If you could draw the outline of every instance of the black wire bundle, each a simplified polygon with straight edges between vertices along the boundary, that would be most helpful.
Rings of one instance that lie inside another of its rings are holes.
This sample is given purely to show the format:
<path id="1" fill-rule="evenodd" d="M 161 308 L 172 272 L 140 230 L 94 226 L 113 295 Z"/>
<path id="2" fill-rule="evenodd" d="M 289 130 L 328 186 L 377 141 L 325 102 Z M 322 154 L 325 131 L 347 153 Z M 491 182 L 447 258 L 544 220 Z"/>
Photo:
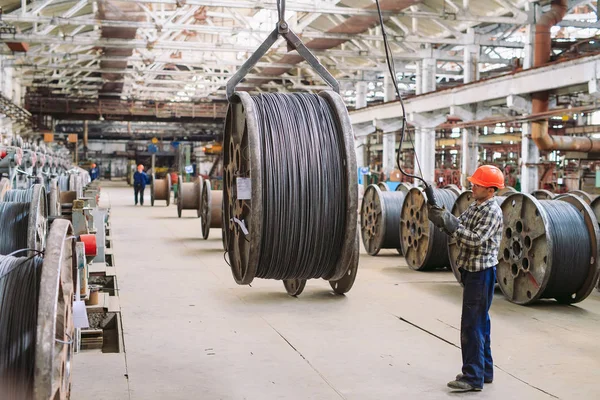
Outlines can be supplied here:
<path id="1" fill-rule="evenodd" d="M 4 202 L 19 202 L 23 203 L 27 202 L 31 202 L 33 197 L 33 189 L 31 188 L 29 189 L 15 189 L 7 191 L 4 198 Z"/>
<path id="2" fill-rule="evenodd" d="M 397 191 L 395 192 L 381 192 L 380 195 L 381 201 L 385 206 L 386 211 L 384 225 L 385 223 L 385 234 L 382 241 L 381 248 L 401 248 L 401 243 L 400 230 L 399 228 L 400 224 L 402 207 L 406 196 L 404 192 Z"/>
<path id="3" fill-rule="evenodd" d="M 332 276 L 341 254 L 346 224 L 346 209 L 347 181 L 344 169 L 345 163 L 341 129 L 327 101 L 319 96 L 310 94 L 266 94 L 252 97 L 255 106 L 259 129 L 262 162 L 260 166 L 263 174 L 262 201 L 263 206 L 262 239 L 256 277 L 274 279 L 299 279 L 326 278 Z"/>
<path id="4" fill-rule="evenodd" d="M 450 267 L 450 263 L 448 255 L 448 235 L 430 223 L 430 238 L 433 242 L 429 256 L 424 264 L 421 268 L 421 270 L 425 270 Z M 440 207 L 444 207 L 448 210 L 452 210 L 454 204 L 458 196 L 453 190 L 447 189 L 433 189 L 437 203 Z"/>
<path id="5" fill-rule="evenodd" d="M 548 216 L 548 228 L 552 242 L 552 262 L 550 278 L 542 296 L 544 298 L 558 298 L 572 295 L 582 288 L 589 270 L 592 251 L 590 244 L 589 234 L 583 216 L 575 206 L 564 201 L 548 200 L 540 200 L 542 205 Z"/>
<path id="6" fill-rule="evenodd" d="M 18 250 L 23 249 L 28 247 L 28 228 L 30 203 L 0 202 L 0 254 L 6 255 Z"/>
<path id="7" fill-rule="evenodd" d="M 13 399 L 17 400 L 33 398 L 33 383 L 35 367 L 35 355 L 37 320 L 37 312 L 41 269 L 43 261 L 42 257 L 22 257 L 0 256 L 0 392 L 2 399 Z"/>

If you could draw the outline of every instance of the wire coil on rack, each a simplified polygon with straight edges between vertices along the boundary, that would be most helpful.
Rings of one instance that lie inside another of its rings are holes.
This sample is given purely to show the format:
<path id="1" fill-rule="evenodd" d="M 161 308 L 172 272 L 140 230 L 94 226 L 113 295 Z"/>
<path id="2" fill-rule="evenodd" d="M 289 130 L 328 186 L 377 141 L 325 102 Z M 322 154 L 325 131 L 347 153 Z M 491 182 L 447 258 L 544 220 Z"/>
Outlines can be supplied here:
<path id="1" fill-rule="evenodd" d="M 400 234 L 404 256 L 410 268 L 419 271 L 423 271 L 451 267 L 448 257 L 447 242 L 448 235 L 437 228 L 429 221 L 426 194 L 419 188 L 413 188 L 409 192 L 403 204 L 401 215 Z M 446 189 L 433 189 L 435 197 L 439 205 L 451 210 L 460 193 L 455 187 Z"/>
<path id="2" fill-rule="evenodd" d="M 458 282 L 462 284 L 461 280 L 462 280 L 458 266 L 456 263 L 460 250 L 457 242 L 455 238 L 448 236 L 448 254 L 450 265 L 454 275 Z M 475 201 L 472 197 L 472 190 L 467 190 L 460 194 L 460 195 L 455 202 L 452 210 L 452 214 L 457 217 L 467 210 L 471 204 Z M 505 196 L 495 196 L 494 198 L 498 205 L 501 206 L 507 197 Z"/>
<path id="3" fill-rule="evenodd" d="M 234 278 L 238 284 L 249 284 L 255 277 L 284 280 L 288 284 L 293 283 L 303 287 L 303 280 L 313 278 L 326 278 L 338 293 L 346 292 L 352 286 L 358 265 L 356 223 L 357 215 L 356 166 L 353 137 L 348 114 L 340 96 L 332 92 L 323 92 L 318 95 L 306 94 L 270 94 L 251 96 L 243 92 L 236 92 L 230 104 L 226 121 L 224 154 L 225 180 L 223 195 L 228 253 Z"/>
<path id="4" fill-rule="evenodd" d="M 42 257 L 17 257 L 0 255 L 0 392 L 6 399 L 32 399 L 34 375 L 37 321 L 37 309 L 41 271 L 43 261 Z"/>
<path id="5" fill-rule="evenodd" d="M 569 195 L 552 200 L 537 200 L 533 196 L 521 193 L 510 195 L 502 205 L 504 217 L 504 231 L 500 249 L 497 279 L 502 290 L 509 301 L 519 304 L 528 304 L 542 298 L 552 298 L 564 303 L 573 303 L 581 301 L 589 295 L 597 281 L 600 270 L 600 264 L 597 257 L 600 236 L 598 224 L 591 208 L 580 198 L 573 195 Z"/>
<path id="6" fill-rule="evenodd" d="M 403 203 L 406 197 L 407 191 L 381 191 L 378 185 L 369 185 L 364 195 L 361 207 L 361 233 L 363 244 L 368 254 L 374 256 L 378 254 L 381 249 L 401 249 L 400 227 L 400 217 Z"/>

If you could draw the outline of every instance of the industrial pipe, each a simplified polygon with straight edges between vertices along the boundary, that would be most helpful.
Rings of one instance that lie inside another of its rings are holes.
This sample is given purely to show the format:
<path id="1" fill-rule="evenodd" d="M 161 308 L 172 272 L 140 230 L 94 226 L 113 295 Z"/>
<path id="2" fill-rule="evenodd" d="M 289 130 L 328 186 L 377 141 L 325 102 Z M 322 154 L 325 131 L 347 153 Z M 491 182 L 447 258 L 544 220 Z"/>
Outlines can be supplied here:
<path id="1" fill-rule="evenodd" d="M 548 133 L 548 120 L 532 121 L 532 139 L 541 151 L 565 150 L 587 152 L 600 152 L 600 141 L 589 137 L 581 137 L 553 136 Z M 567 12 L 568 4 L 568 0 L 553 0 L 551 4 L 551 10 L 543 14 L 535 27 L 534 58 L 533 67 L 544 66 L 550 59 L 551 53 L 551 27 L 561 22 Z M 549 91 L 543 91 L 532 94 L 532 113 L 536 114 L 548 111 L 549 103 Z"/>

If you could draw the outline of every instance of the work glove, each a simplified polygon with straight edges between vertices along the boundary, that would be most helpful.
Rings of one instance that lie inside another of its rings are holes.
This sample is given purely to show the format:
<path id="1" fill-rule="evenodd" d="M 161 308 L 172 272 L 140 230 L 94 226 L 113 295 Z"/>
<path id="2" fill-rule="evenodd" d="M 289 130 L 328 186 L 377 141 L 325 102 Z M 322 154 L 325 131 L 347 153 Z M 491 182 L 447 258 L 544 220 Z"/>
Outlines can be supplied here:
<path id="1" fill-rule="evenodd" d="M 454 233 L 458 228 L 460 224 L 458 218 L 451 214 L 447 209 L 436 206 L 428 206 L 428 217 L 430 221 L 434 223 L 436 226 L 444 231 L 449 235 Z"/>

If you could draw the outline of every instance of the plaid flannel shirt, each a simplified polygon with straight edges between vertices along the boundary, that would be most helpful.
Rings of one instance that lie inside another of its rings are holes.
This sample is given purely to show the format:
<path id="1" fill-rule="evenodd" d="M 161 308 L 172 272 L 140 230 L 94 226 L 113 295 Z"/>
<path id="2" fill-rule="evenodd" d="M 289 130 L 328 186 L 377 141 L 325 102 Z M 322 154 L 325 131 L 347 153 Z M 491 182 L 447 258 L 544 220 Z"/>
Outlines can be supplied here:
<path id="1" fill-rule="evenodd" d="M 456 262 L 457 266 L 471 272 L 477 272 L 497 265 L 498 261 L 498 255 L 503 227 L 503 216 L 502 211 L 495 198 L 492 198 L 479 205 L 474 201 L 467 210 L 459 216 L 460 226 L 452 235 L 457 241 L 459 249 L 459 254 Z"/>

